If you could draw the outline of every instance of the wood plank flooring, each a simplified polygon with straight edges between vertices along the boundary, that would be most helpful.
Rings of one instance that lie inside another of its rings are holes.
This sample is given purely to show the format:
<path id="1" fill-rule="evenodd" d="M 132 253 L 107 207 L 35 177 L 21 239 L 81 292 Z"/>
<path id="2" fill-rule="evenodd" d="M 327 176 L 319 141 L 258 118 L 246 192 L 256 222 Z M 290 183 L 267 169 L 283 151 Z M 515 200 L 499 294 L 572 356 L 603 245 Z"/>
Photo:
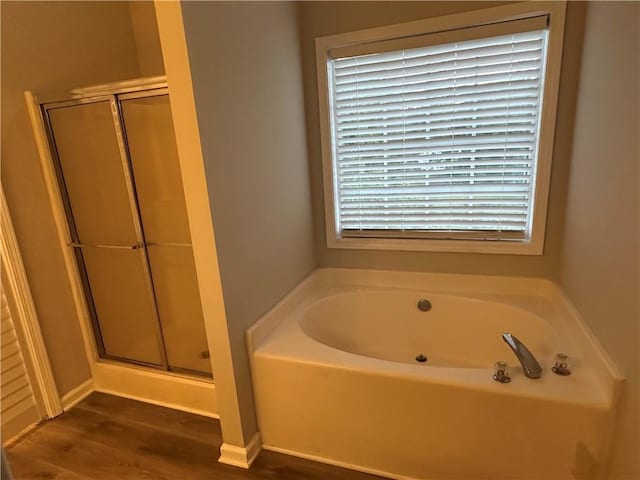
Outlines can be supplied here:
<path id="1" fill-rule="evenodd" d="M 382 478 L 272 452 L 262 451 L 249 471 L 217 463 L 222 441 L 219 422 L 213 419 L 100 393 L 94 393 L 59 417 L 43 424 L 9 447 L 6 452 L 15 480 L 131 480 L 135 479 L 154 480 L 326 480 L 334 479 L 371 480 Z"/>

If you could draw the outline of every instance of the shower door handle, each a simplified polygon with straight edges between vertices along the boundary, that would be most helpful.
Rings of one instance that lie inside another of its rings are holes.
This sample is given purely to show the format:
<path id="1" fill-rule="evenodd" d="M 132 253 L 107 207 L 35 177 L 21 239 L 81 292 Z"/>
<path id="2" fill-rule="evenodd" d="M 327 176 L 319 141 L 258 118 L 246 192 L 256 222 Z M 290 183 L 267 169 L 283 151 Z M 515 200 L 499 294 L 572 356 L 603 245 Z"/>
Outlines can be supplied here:
<path id="1" fill-rule="evenodd" d="M 72 242 L 68 245 L 74 248 L 99 248 L 132 250 L 136 250 L 144 247 L 143 243 L 138 243 L 131 245 L 114 245 L 92 244 L 88 244 Z"/>

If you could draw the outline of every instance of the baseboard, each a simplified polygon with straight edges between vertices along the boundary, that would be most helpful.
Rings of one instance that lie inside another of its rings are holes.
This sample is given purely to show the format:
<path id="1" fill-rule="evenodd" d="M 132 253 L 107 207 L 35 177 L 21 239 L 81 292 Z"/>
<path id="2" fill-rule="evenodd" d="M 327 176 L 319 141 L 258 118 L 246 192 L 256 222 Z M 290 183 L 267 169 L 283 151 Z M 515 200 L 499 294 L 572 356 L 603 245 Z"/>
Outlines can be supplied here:
<path id="1" fill-rule="evenodd" d="M 40 420 L 38 410 L 35 404 L 33 404 L 19 413 L 15 414 L 9 418 L 5 414 L 2 419 L 2 430 L 1 428 L 2 444 L 4 448 L 14 443 L 36 427 Z"/>
<path id="2" fill-rule="evenodd" d="M 62 407 L 64 411 L 68 410 L 81 401 L 89 395 L 95 390 L 94 385 L 93 379 L 89 379 L 62 396 L 61 401 Z"/>
<path id="3" fill-rule="evenodd" d="M 6 449 L 7 448 L 16 443 L 33 430 L 40 424 L 38 423 L 32 423 L 17 433 L 13 434 L 6 440 L 3 437 L 2 443 L 2 447 Z"/>
<path id="4" fill-rule="evenodd" d="M 256 432 L 248 443 L 246 447 L 240 447 L 233 445 L 223 443 L 220 449 L 221 454 L 218 461 L 222 463 L 248 469 L 251 465 L 261 450 L 262 448 L 260 433 Z"/>
<path id="5" fill-rule="evenodd" d="M 263 449 L 301 458 L 331 465 L 382 477 L 397 480 L 421 480 L 415 478 L 396 474 L 382 470 L 374 469 L 353 464 L 346 462 L 338 461 L 318 456 L 265 444 L 261 444 Z"/>
<path id="6" fill-rule="evenodd" d="M 124 366 L 119 364 L 103 362 L 99 362 L 94 365 L 93 371 L 96 391 L 115 395 L 165 407 L 214 418 L 219 418 L 215 386 L 213 382 L 205 379 L 200 379 L 164 372 L 159 372 L 133 366 Z"/>

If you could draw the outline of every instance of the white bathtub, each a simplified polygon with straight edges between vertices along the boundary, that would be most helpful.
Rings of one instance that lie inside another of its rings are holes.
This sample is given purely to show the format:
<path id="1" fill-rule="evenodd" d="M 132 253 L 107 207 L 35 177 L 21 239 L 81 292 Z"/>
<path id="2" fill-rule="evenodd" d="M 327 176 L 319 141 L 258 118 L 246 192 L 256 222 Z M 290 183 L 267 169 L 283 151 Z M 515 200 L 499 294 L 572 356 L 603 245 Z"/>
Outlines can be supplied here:
<path id="1" fill-rule="evenodd" d="M 434 479 L 525 478 L 547 480 L 565 478 L 601 478 L 605 470 L 622 376 L 556 286 L 547 280 L 334 269 L 319 269 L 247 331 L 259 426 L 265 448 L 396 478 Z M 501 333 L 512 332 L 532 351 L 544 369 L 541 379 L 526 379 L 515 356 L 502 340 Z M 571 376 L 556 376 L 550 369 L 556 352 L 569 353 L 572 368 Z M 512 383 L 504 384 L 492 381 L 492 366 L 499 359 L 511 364 Z M 422 298 L 430 300 L 432 309 L 424 313 L 415 306 Z M 428 358 L 423 364 L 415 360 L 420 353 Z"/>

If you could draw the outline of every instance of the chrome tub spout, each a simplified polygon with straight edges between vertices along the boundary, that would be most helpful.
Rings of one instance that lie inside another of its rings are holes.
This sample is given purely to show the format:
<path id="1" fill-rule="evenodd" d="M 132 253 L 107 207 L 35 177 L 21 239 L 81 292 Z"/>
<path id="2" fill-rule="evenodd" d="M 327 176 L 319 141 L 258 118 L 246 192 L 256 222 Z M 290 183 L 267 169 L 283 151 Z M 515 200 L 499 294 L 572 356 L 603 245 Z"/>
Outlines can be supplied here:
<path id="1" fill-rule="evenodd" d="M 503 333 L 502 336 L 503 340 L 508 344 L 518 359 L 523 369 L 525 376 L 529 378 L 536 379 L 541 378 L 542 368 L 534 356 L 526 347 L 526 346 L 510 333 Z"/>

